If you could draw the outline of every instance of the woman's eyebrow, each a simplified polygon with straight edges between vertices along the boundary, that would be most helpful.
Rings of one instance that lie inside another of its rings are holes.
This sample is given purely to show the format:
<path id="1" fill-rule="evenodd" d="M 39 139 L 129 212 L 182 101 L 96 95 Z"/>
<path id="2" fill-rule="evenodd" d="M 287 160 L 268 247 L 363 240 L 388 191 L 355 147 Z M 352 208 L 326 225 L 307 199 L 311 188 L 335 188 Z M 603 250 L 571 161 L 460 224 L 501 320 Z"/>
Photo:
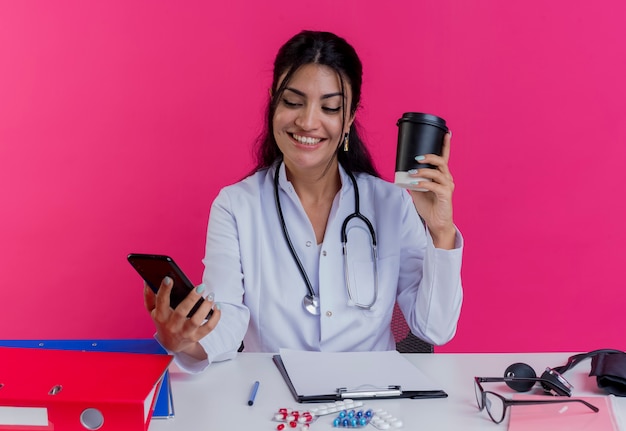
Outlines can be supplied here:
<path id="1" fill-rule="evenodd" d="M 321 97 L 321 99 L 326 99 L 338 96 L 343 96 L 343 93 L 339 92 L 335 92 L 337 93 L 332 93 L 326 94 Z"/>
<path id="2" fill-rule="evenodd" d="M 321 99 L 326 99 L 338 96 L 343 96 L 343 93 L 339 92 L 334 92 L 336 93 L 331 93 L 322 95 Z M 307 97 L 305 93 L 301 91 L 291 87 L 286 87 L 285 90 L 288 90 L 300 96 L 305 97 Z"/>

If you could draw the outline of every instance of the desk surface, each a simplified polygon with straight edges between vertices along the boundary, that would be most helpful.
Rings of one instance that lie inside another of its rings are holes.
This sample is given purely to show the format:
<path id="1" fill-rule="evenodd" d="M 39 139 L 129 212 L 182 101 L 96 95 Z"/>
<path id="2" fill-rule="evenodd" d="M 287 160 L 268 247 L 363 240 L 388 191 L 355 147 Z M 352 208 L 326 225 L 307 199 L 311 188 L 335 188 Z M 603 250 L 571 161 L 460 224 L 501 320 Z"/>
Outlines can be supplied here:
<path id="1" fill-rule="evenodd" d="M 187 375 L 174 368 L 171 372 L 172 387 L 176 414 L 173 419 L 154 419 L 150 426 L 149 431 L 192 431 L 249 429 L 260 430 L 275 430 L 277 423 L 272 420 L 273 414 L 281 407 L 305 410 L 309 404 L 298 404 L 293 398 L 271 358 L 272 354 L 256 353 L 242 353 L 234 360 L 212 364 L 206 372 L 198 375 Z M 532 366 L 539 375 L 547 366 L 552 367 L 563 365 L 571 353 L 520 353 L 516 354 L 410 354 L 404 355 L 416 366 L 435 380 L 450 396 L 444 399 L 424 399 L 364 400 L 365 408 L 382 408 L 405 423 L 402 430 L 426 429 L 431 430 L 460 430 L 507 429 L 509 412 L 504 422 L 498 425 L 492 423 L 486 412 L 479 412 L 476 406 L 473 383 L 473 376 L 491 377 L 501 376 L 509 365 L 516 362 L 524 362 Z M 564 375 L 574 385 L 573 396 L 606 395 L 597 388 L 595 378 L 588 376 L 591 361 L 587 359 Z M 614 398 L 614 408 L 622 429 L 626 431 L 626 398 Z M 321 416 L 311 427 L 311 431 L 338 430 L 332 427 L 333 415 Z M 515 392 L 502 383 L 489 383 L 489 389 L 507 396 L 512 396 Z M 248 406 L 247 401 L 252 384 L 256 379 L 261 382 L 254 406 Z M 537 389 L 530 393 L 542 393 Z M 370 426 L 365 430 L 376 430 Z"/>

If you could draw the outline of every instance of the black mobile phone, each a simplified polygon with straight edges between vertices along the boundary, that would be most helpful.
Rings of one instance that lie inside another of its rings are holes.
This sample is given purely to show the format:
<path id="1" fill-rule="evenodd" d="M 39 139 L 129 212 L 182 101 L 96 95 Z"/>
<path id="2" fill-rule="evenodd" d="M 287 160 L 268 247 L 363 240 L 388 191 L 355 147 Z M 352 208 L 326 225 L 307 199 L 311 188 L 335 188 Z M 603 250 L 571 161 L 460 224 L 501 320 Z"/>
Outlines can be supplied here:
<path id="1" fill-rule="evenodd" d="M 173 281 L 173 285 L 170 297 L 170 305 L 172 309 L 175 309 L 195 287 L 188 278 L 171 257 L 162 255 L 130 253 L 127 258 L 129 262 L 135 269 L 151 289 L 156 294 L 164 277 L 169 276 Z M 204 301 L 201 297 L 187 315 L 188 318 L 193 315 Z M 211 316 L 213 310 L 210 310 L 207 319 Z"/>

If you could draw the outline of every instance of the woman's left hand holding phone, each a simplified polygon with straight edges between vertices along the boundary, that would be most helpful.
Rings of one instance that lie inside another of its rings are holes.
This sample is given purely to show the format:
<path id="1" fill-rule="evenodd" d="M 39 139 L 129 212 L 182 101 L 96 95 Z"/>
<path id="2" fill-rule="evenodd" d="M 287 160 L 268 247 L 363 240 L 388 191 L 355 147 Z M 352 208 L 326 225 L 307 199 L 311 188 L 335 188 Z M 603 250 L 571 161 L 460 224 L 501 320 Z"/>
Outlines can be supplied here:
<path id="1" fill-rule="evenodd" d="M 187 316 L 204 292 L 204 285 L 200 284 L 186 296 L 184 300 L 173 310 L 170 305 L 170 295 L 173 283 L 169 277 L 164 278 L 156 295 L 144 282 L 144 303 L 155 324 L 159 340 L 164 347 L 173 352 L 183 352 L 199 360 L 207 359 L 206 353 L 198 342 L 215 328 L 221 316 L 219 308 L 215 307 L 212 314 L 207 321 L 205 317 L 214 306 L 212 295 L 208 296 L 195 313 L 189 319 Z"/>

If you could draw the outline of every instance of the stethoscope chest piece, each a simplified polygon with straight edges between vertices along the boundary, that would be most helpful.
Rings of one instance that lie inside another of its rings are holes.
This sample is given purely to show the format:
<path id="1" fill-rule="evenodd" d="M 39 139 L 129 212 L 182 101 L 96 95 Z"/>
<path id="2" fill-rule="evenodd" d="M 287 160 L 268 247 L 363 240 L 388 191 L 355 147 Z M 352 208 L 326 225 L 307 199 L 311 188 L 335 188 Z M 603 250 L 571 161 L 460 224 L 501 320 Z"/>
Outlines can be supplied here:
<path id="1" fill-rule="evenodd" d="M 319 315 L 320 313 L 320 307 L 318 297 L 307 294 L 303 299 L 303 305 L 306 311 L 312 315 Z"/>

